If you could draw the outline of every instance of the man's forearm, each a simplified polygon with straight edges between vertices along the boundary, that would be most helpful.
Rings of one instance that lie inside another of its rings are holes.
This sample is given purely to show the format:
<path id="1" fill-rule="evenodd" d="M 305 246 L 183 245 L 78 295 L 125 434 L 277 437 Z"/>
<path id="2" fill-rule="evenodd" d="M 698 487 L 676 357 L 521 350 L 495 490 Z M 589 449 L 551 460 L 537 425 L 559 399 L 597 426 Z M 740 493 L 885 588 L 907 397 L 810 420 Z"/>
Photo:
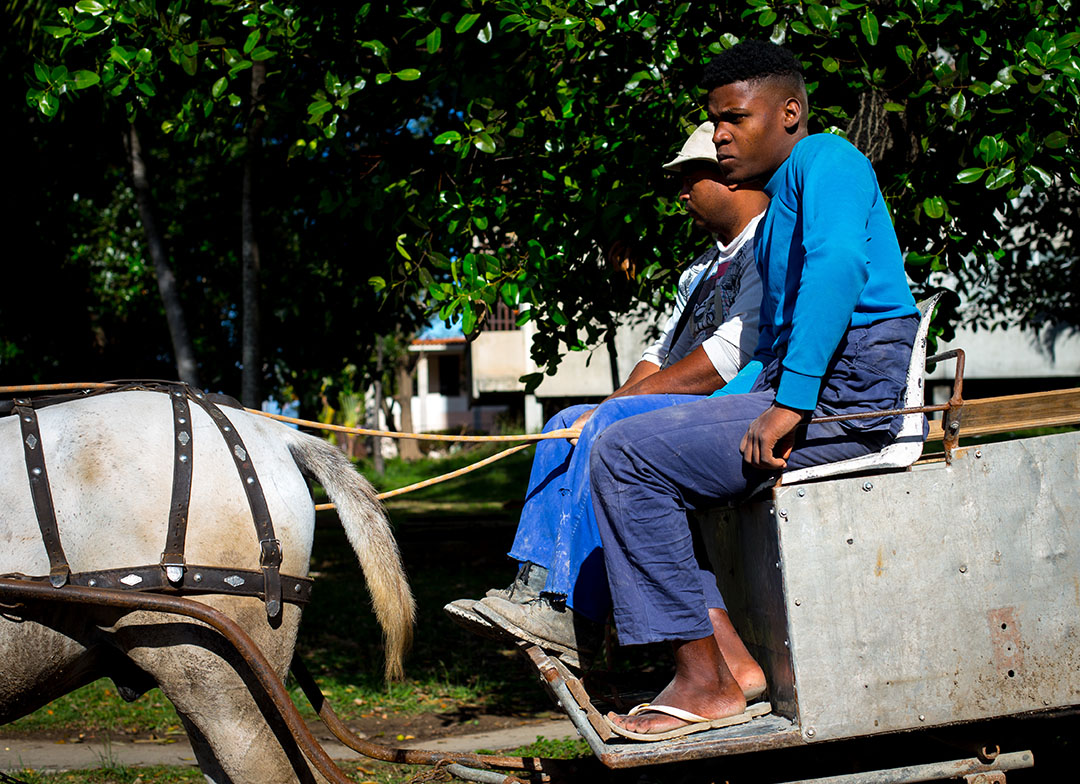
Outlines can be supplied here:
<path id="1" fill-rule="evenodd" d="M 612 394 L 608 399 L 622 396 L 652 394 L 709 394 L 724 386 L 724 380 L 717 372 L 704 349 L 700 346 L 688 356 L 667 368 L 659 369 L 635 381 L 633 372 L 629 380 Z"/>

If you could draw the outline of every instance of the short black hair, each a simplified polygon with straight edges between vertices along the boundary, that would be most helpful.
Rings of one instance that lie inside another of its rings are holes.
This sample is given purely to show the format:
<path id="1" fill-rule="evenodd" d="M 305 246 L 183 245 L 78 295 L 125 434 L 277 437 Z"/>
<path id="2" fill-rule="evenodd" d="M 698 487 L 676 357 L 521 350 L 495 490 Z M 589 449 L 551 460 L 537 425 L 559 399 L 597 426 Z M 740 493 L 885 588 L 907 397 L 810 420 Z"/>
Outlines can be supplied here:
<path id="1" fill-rule="evenodd" d="M 733 46 L 718 55 L 706 65 L 700 85 L 707 91 L 733 83 L 777 78 L 787 82 L 793 87 L 804 87 L 801 64 L 790 51 L 770 42 L 758 40 L 748 40 Z"/>

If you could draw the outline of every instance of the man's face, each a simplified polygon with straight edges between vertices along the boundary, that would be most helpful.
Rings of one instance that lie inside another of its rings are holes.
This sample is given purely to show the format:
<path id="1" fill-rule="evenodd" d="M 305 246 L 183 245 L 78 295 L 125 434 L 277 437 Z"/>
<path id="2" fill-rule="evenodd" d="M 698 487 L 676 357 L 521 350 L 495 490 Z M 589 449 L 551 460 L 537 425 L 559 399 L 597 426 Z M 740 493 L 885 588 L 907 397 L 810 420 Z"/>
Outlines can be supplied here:
<path id="1" fill-rule="evenodd" d="M 679 198 L 696 227 L 714 233 L 718 232 L 720 223 L 729 207 L 728 201 L 731 197 L 731 189 L 721 182 L 721 173 L 717 167 L 706 164 L 695 165 L 684 164 L 682 172 L 682 185 Z"/>
<path id="2" fill-rule="evenodd" d="M 707 100 L 708 117 L 715 125 L 713 140 L 717 148 L 717 157 L 725 182 L 742 183 L 753 180 L 766 182 L 787 157 L 795 142 L 802 136 L 797 133 L 802 108 L 781 89 L 767 81 L 752 82 L 738 82 L 715 88 L 709 92 Z"/>

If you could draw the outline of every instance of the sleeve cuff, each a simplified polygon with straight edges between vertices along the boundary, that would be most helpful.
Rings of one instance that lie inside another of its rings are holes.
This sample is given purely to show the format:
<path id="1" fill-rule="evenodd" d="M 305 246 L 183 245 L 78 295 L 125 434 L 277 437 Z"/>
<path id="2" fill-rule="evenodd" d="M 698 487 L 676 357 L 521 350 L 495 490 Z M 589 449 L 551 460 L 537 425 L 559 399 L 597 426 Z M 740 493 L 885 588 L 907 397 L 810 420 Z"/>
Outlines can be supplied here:
<path id="1" fill-rule="evenodd" d="M 822 382 L 821 377 L 804 375 L 783 367 L 776 397 L 776 402 L 787 407 L 798 410 L 812 411 L 816 408 Z"/>

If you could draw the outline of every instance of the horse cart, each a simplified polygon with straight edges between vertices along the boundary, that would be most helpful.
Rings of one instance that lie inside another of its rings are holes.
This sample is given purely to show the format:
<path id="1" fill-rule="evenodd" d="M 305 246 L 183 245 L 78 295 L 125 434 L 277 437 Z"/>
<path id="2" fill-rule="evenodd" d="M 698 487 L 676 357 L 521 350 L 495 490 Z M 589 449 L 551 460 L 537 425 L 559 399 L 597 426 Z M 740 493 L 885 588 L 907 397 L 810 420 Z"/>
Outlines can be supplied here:
<path id="1" fill-rule="evenodd" d="M 898 765 L 870 764 L 803 781 L 857 784 L 961 779 L 971 784 L 1005 782 L 1007 771 L 1034 766 L 1034 753 L 994 734 L 992 720 L 1075 711 L 1080 698 L 1080 430 L 962 446 L 959 438 L 1080 424 L 1080 389 L 969 401 L 962 398 L 963 352 L 929 358 L 957 362 L 953 392 L 948 404 L 923 406 L 926 319 L 912 359 L 904 427 L 894 443 L 873 456 L 785 475 L 741 505 L 697 516 L 733 621 L 767 675 L 770 712 L 747 723 L 649 744 L 613 736 L 602 714 L 633 696 L 599 692 L 584 675 L 524 643 L 521 652 L 606 769 L 645 768 L 661 781 L 670 764 L 706 760 L 721 781 L 734 767 L 778 753 L 800 753 L 935 733 L 950 738 L 958 752 Z M 305 567 L 310 549 L 310 498 L 295 502 L 288 456 L 329 487 L 371 585 L 390 651 L 399 651 L 413 607 L 398 578 L 397 556 L 366 496 L 351 497 L 317 460 L 294 438 L 183 386 L 139 384 L 97 400 L 113 401 L 146 440 L 152 417 L 171 411 L 159 453 L 128 476 L 123 486 L 168 499 L 169 529 L 155 521 L 130 566 L 101 555 L 100 539 L 112 531 L 73 535 L 56 472 L 72 480 L 103 465 L 58 466 L 78 448 L 50 444 L 50 426 L 68 406 L 94 410 L 69 424 L 68 440 L 91 439 L 98 450 L 123 449 L 131 427 L 102 436 L 108 417 L 84 398 L 54 407 L 19 397 L 11 405 L 20 422 L 0 420 L 0 466 L 10 473 L 18 457 L 22 497 L 3 495 L 4 515 L 29 517 L 33 525 L 0 530 L 14 555 L 0 566 L 0 632 L 8 673 L 0 687 L 0 721 L 9 720 L 88 680 L 107 674 L 136 696 L 156 679 L 183 717 L 204 772 L 216 780 L 273 782 L 305 779 L 308 764 L 330 782 L 349 782 L 314 738 L 281 684 L 291 656 L 300 607 L 311 590 Z M 459 779 L 483 782 L 587 780 L 570 765 L 549 760 L 389 748 L 357 737 L 339 720 L 296 658 L 292 670 L 328 727 L 344 744 L 373 759 L 436 766 Z M 211 649 L 214 690 L 247 690 L 251 709 L 224 714 L 223 725 L 255 714 L 270 768 L 230 757 L 230 732 L 190 709 L 200 686 L 203 649 Z M 210 546 L 221 539 L 220 521 L 206 529 L 206 499 L 193 492 L 191 463 L 235 483 L 219 507 L 241 522 L 227 532 L 227 553 Z M 927 443 L 941 443 L 940 451 L 923 456 L 924 414 L 936 411 Z M 18 692 L 19 669 L 38 689 L 32 696 Z M 283 458 L 272 441 L 291 438 Z M 93 519 L 107 529 L 116 512 Z M 133 416 L 131 395 L 148 413 Z M 745 780 L 788 781 L 763 773 Z M 15 666 L 13 655 L 37 660 Z M 120 658 L 139 665 L 124 672 Z"/>

